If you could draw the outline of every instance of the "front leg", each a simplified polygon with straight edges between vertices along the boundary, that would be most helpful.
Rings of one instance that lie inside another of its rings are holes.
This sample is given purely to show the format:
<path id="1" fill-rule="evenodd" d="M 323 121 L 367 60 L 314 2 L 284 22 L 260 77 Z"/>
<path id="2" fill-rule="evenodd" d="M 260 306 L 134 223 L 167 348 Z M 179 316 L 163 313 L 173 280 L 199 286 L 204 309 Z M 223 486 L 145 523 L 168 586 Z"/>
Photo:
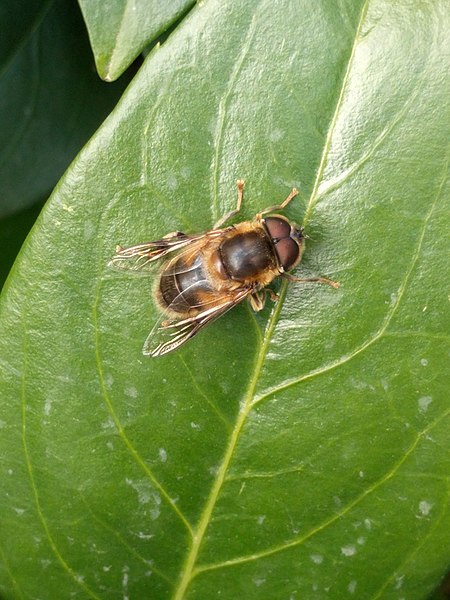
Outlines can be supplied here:
<path id="1" fill-rule="evenodd" d="M 260 212 L 256 216 L 257 221 L 261 221 L 263 214 L 271 213 L 283 210 L 291 201 L 295 197 L 297 196 L 299 192 L 296 188 L 293 188 L 290 193 L 284 201 L 279 205 L 269 207 Z"/>
<path id="2" fill-rule="evenodd" d="M 257 312 L 261 311 L 264 307 L 266 298 L 266 294 L 264 289 L 262 290 L 256 291 L 252 293 L 249 297 L 249 301 L 252 308 L 255 312 Z"/>
<path id="3" fill-rule="evenodd" d="M 218 229 L 228 220 L 237 214 L 238 214 L 241 208 L 243 197 L 244 184 L 244 180 L 237 180 L 237 190 L 238 196 L 237 201 L 237 205 L 235 209 L 228 212 L 220 219 L 214 224 L 214 229 Z"/>
<path id="4" fill-rule="evenodd" d="M 263 289 L 252 293 L 249 297 L 249 301 L 254 311 L 257 312 L 261 311 L 264 307 L 267 296 L 268 294 L 273 302 L 277 302 L 279 297 L 272 289 L 268 288 L 263 288 Z"/>

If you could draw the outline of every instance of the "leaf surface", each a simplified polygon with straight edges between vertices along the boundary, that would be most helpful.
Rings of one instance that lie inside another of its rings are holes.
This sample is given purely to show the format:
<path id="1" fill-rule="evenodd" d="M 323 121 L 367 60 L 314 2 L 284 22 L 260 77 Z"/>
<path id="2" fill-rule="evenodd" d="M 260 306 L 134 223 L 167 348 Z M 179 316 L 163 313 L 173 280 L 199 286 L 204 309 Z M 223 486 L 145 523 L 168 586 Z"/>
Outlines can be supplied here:
<path id="1" fill-rule="evenodd" d="M 105 80 L 110 81 L 116 80 L 143 50 L 162 33 L 166 31 L 171 25 L 192 7 L 194 0 L 172 0 L 168 2 L 163 2 L 156 0 L 110 0 L 106 2 L 99 0 L 79 0 L 80 5 L 89 33 L 99 75 Z"/>
<path id="2" fill-rule="evenodd" d="M 426 598 L 448 565 L 449 409 L 448 405 L 449 201 L 449 15 L 446 2 L 328 1 L 285 3 L 240 1 L 199 4 L 163 47 L 154 50 L 112 115 L 72 165 L 40 217 L 5 288 L 1 303 L 2 483 L 2 592 L 6 598 L 58 597 L 184 599 L 287 598 Z M 114 272 L 106 267 L 115 247 L 155 239 L 172 230 L 202 231 L 235 205 L 235 179 L 247 180 L 242 220 L 283 199 L 294 185 L 302 192 L 285 213 L 305 226 L 310 238 L 298 276 L 322 274 L 340 281 L 340 290 L 314 285 L 281 285 L 279 302 L 255 316 L 246 305 L 238 306 L 174 355 L 148 360 L 141 355 L 142 343 L 158 315 L 151 300 L 152 279 Z"/>

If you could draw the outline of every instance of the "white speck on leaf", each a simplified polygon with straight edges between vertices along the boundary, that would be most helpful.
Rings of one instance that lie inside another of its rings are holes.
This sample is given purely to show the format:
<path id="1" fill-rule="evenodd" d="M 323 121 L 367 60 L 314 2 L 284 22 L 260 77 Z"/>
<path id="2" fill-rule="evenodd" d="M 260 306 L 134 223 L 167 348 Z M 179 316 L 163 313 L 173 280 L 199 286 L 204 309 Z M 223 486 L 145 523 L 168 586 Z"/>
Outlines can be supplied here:
<path id="1" fill-rule="evenodd" d="M 86 240 L 90 240 L 94 235 L 97 230 L 92 221 L 87 221 L 84 225 L 84 239 Z"/>
<path id="2" fill-rule="evenodd" d="M 129 598 L 127 591 L 128 589 L 128 582 L 129 578 L 128 571 L 129 573 L 129 568 L 128 566 L 124 566 L 122 570 L 123 575 L 122 578 L 123 598 L 123 600 L 128 600 Z"/>
<path id="3" fill-rule="evenodd" d="M 368 518 L 367 517 L 364 521 L 364 524 L 367 530 L 371 530 L 372 524 L 371 520 Z"/>
<path id="4" fill-rule="evenodd" d="M 174 176 L 176 175 L 170 175 L 168 178 L 167 182 L 168 186 L 171 190 L 175 190 L 178 186 L 178 182 L 176 177 Z"/>
<path id="5" fill-rule="evenodd" d="M 430 396 L 423 396 L 418 399 L 418 403 L 420 412 L 425 412 L 427 411 L 429 406 L 432 401 L 432 397 Z"/>
<path id="6" fill-rule="evenodd" d="M 365 544 L 366 540 L 366 538 L 362 536 L 360 536 L 359 538 L 358 536 L 357 542 L 360 546 L 361 545 Z"/>
<path id="7" fill-rule="evenodd" d="M 423 366 L 427 366 L 428 364 L 428 360 L 426 358 L 422 358 L 420 361 L 421 365 Z"/>
<path id="8" fill-rule="evenodd" d="M 425 500 L 423 500 L 419 502 L 419 510 L 422 516 L 427 516 L 429 515 L 433 505 L 429 502 Z"/>
<path id="9" fill-rule="evenodd" d="M 266 579 L 264 578 L 255 578 L 253 580 L 256 586 L 259 587 L 265 583 Z"/>
<path id="10" fill-rule="evenodd" d="M 155 508 L 151 509 L 150 512 L 150 516 L 152 520 L 156 520 L 160 515 L 160 510 L 161 498 L 156 494 L 153 495 L 156 504 Z"/>
<path id="11" fill-rule="evenodd" d="M 357 586 L 357 582 L 354 580 L 353 580 L 349 583 L 348 588 L 349 593 L 353 594 L 355 591 Z"/>
<path id="12" fill-rule="evenodd" d="M 356 554 L 356 547 L 353 545 L 346 545 L 348 546 L 341 547 L 341 553 L 345 556 L 352 556 Z"/>
<path id="13" fill-rule="evenodd" d="M 115 424 L 112 418 L 112 417 L 109 416 L 101 425 L 102 429 L 110 429 L 115 427 Z"/>
<path id="14" fill-rule="evenodd" d="M 266 519 L 266 515 L 259 515 L 257 518 L 257 523 L 260 525 L 262 525 L 265 519 Z"/>
<path id="15" fill-rule="evenodd" d="M 126 396 L 133 398 L 137 398 L 138 396 L 138 390 L 133 386 L 129 386 L 125 388 L 124 392 Z"/>
<path id="16" fill-rule="evenodd" d="M 163 448 L 159 448 L 159 455 L 161 462 L 165 463 L 167 460 L 167 453 L 165 449 Z"/>
<path id="17" fill-rule="evenodd" d="M 45 400 L 44 409 L 44 413 L 47 417 L 50 414 L 52 406 L 52 399 L 48 398 Z"/>
<path id="18" fill-rule="evenodd" d="M 321 564 L 323 561 L 323 556 L 318 554 L 311 554 L 310 557 L 311 561 L 316 564 Z"/>
<path id="19" fill-rule="evenodd" d="M 131 480 L 133 479 L 126 478 L 126 483 L 132 487 L 136 491 L 138 496 L 138 500 L 140 504 L 149 504 L 152 500 L 157 508 L 158 508 L 161 503 L 161 498 L 153 489 L 149 481 L 144 479 L 137 481 Z M 157 510 L 159 516 L 159 508 L 155 510 Z"/>
<path id="20" fill-rule="evenodd" d="M 192 171 L 190 167 L 189 167 L 186 166 L 181 168 L 180 173 L 181 177 L 185 180 L 189 179 L 191 175 Z"/>
<path id="21" fill-rule="evenodd" d="M 192 429 L 196 430 L 200 430 L 201 428 L 202 427 L 198 424 L 194 422 L 191 422 L 190 425 Z"/>
<path id="22" fill-rule="evenodd" d="M 284 138 L 284 133 L 281 129 L 277 128 L 277 129 L 272 130 L 269 135 L 269 137 L 270 141 L 275 142 L 277 142 Z"/>
<path id="23" fill-rule="evenodd" d="M 139 531 L 137 535 L 137 536 L 139 539 L 148 540 L 154 537 L 154 534 L 146 533 Z"/>

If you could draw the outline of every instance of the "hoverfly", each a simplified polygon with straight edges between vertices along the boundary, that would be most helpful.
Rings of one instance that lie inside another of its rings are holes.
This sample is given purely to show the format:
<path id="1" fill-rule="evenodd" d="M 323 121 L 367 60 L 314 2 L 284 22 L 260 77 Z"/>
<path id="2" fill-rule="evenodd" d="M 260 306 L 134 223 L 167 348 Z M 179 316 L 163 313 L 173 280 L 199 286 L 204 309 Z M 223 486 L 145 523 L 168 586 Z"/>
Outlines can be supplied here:
<path id="1" fill-rule="evenodd" d="M 268 294 L 274 302 L 278 299 L 274 291 L 266 287 L 278 276 L 299 282 L 323 282 L 337 288 L 340 284 L 322 277 L 299 279 L 287 273 L 300 262 L 303 253 L 305 236 L 301 227 L 279 214 L 270 214 L 284 209 L 298 193 L 297 189 L 293 189 L 282 204 L 265 209 L 257 214 L 253 220 L 222 227 L 226 222 L 240 211 L 243 197 L 244 181 L 238 180 L 237 185 L 238 195 L 236 208 L 225 214 L 214 226 L 212 230 L 200 234 L 188 235 L 178 231 L 169 234 L 157 241 L 139 244 L 125 248 L 118 246 L 110 264 L 119 268 L 134 271 L 144 269 L 150 262 L 165 259 L 155 287 L 156 301 L 163 314 L 150 333 L 144 345 L 143 354 L 154 357 L 163 355 L 178 348 L 194 336 L 204 327 L 245 299 L 249 300 L 253 310 L 260 311 L 263 307 Z"/>

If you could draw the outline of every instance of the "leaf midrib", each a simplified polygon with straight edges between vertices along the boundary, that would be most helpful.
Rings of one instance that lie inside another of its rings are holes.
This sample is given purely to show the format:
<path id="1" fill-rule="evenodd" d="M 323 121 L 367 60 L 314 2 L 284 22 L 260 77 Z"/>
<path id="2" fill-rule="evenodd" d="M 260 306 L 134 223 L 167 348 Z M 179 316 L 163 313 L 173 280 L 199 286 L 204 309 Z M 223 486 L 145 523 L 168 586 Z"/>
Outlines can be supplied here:
<path id="1" fill-rule="evenodd" d="M 227 471 L 235 450 L 243 426 L 249 413 L 252 409 L 255 391 L 272 336 L 273 331 L 277 323 L 280 314 L 287 289 L 287 283 L 285 279 L 281 287 L 278 301 L 269 320 L 262 346 L 256 358 L 255 367 L 234 428 L 231 433 L 230 439 L 211 491 L 193 537 L 193 542 L 184 567 L 179 585 L 173 596 L 174 600 L 181 600 L 191 580 L 195 575 L 195 565 L 203 538 L 210 521 L 211 516 L 223 485 Z"/>
<path id="2" fill-rule="evenodd" d="M 242 430 L 248 415 L 253 407 L 253 400 L 256 388 L 266 357 L 269 345 L 283 305 L 287 289 L 287 281 L 283 280 L 278 301 L 269 319 L 262 345 L 256 358 L 255 365 L 235 426 L 231 434 L 229 443 L 225 451 L 223 459 L 199 520 L 197 528 L 194 530 L 193 541 L 181 571 L 179 583 L 173 594 L 173 600 L 183 600 L 186 591 L 190 583 L 197 573 L 195 566 L 203 539 L 217 501 Z M 312 192 L 305 212 L 304 223 L 307 221 L 317 201 L 319 188 L 327 160 L 335 127 L 343 101 L 362 27 L 368 8 L 369 0 L 365 0 L 360 13 L 353 43 L 342 82 L 340 91 L 327 134 Z"/>

